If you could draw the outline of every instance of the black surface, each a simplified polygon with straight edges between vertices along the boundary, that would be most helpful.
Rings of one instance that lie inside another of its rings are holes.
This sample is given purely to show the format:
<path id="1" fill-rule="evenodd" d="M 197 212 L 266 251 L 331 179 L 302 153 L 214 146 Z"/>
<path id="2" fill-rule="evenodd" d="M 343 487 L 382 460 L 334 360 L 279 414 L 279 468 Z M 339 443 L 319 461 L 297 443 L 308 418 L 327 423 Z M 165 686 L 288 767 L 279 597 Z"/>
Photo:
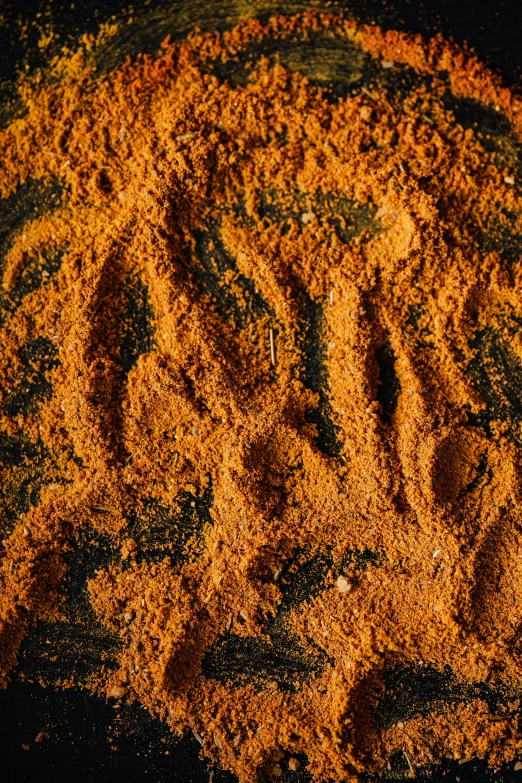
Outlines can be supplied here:
<path id="1" fill-rule="evenodd" d="M 190 736 L 176 743 L 165 727 L 136 704 L 115 706 L 76 688 L 64 690 L 25 681 L 22 675 L 37 676 L 44 666 L 47 681 L 57 681 L 73 668 L 81 681 L 101 658 L 110 668 L 119 642 L 103 632 L 90 612 L 81 586 L 92 569 L 108 564 L 117 554 L 110 541 L 79 545 L 68 590 L 69 621 L 60 629 L 38 628 L 23 647 L 20 669 L 9 689 L 0 692 L 0 782 L 145 780 L 202 783 L 209 780 L 210 766 L 199 758 L 199 744 Z M 334 11 L 342 8 L 361 20 L 428 35 L 440 32 L 460 43 L 468 41 L 488 64 L 501 72 L 507 83 L 520 85 L 522 72 L 522 11 L 516 2 L 375 2 L 356 0 L 351 3 L 272 3 L 275 10 L 312 6 Z M 43 65 L 43 55 L 37 44 L 39 29 L 35 22 L 52 21 L 59 34 L 54 46 L 74 42 L 79 32 L 96 32 L 100 23 L 126 10 L 129 3 L 96 1 L 87 3 L 53 2 L 2 3 L 0 7 L 4 20 L 0 58 L 0 101 L 5 105 L 14 95 L 11 83 L 19 67 Z M 442 699 L 455 704 L 478 693 L 501 716 L 507 694 L 453 681 L 451 673 L 402 670 L 391 671 L 387 695 L 377 708 L 381 725 L 430 710 Z M 309 677 L 322 666 L 320 656 L 304 662 L 284 653 L 293 643 L 285 634 L 284 610 L 270 632 L 279 640 L 279 658 L 274 662 L 263 647 L 251 649 L 253 641 L 231 636 L 207 656 L 204 672 L 218 678 L 229 676 L 231 662 L 247 678 L 274 679 L 285 688 L 286 669 L 293 667 L 293 676 Z M 169 28 L 169 19 L 176 18 L 175 36 L 182 37 L 196 21 L 203 27 L 230 26 L 230 3 L 200 3 L 134 3 L 134 14 L 148 20 L 138 37 L 131 35 L 106 51 L 99 68 L 111 68 L 126 51 L 155 50 Z M 486 359 L 472 369 L 477 385 L 489 405 L 514 422 L 522 421 L 519 399 L 522 368 L 493 330 L 475 335 Z M 320 306 L 303 297 L 304 345 L 303 379 L 320 397 L 314 416 L 324 451 L 335 457 L 338 446 L 324 391 Z M 37 444 L 1 441 L 0 460 L 13 468 L 12 495 L 16 495 L 19 509 L 37 501 L 36 485 L 52 472 L 51 458 Z M 140 353 L 150 349 L 153 342 L 147 293 L 139 282 L 129 285 L 124 304 L 130 313 L 121 344 L 122 372 L 128 372 Z M 204 504 L 193 513 L 188 509 L 175 521 L 165 509 L 150 510 L 151 518 L 129 520 L 130 530 L 150 528 L 155 533 L 144 553 L 151 560 L 168 550 L 174 521 L 181 536 L 169 549 L 174 560 L 181 555 L 184 530 L 195 531 L 208 512 Z M 522 773 L 513 772 L 513 763 L 495 772 L 483 760 L 469 763 L 445 762 L 417 775 L 419 780 L 501 781 L 522 780 Z M 41 209 L 52 195 L 29 190 L 25 196 L 19 194 L 13 209 L 0 215 L 0 255 L 12 232 L 35 209 Z M 305 560 L 298 580 L 287 579 L 288 601 L 295 604 L 320 588 L 330 561 Z M 384 345 L 379 357 L 383 418 L 388 423 L 398 396 L 391 352 Z M 49 390 L 32 376 L 29 385 L 22 376 L 9 404 L 11 416 L 25 406 L 36 405 Z M 483 241 L 503 243 L 507 265 L 518 261 L 522 239 L 508 234 L 492 234 Z M 234 311 L 234 304 L 211 278 L 202 249 L 200 284 L 219 293 L 224 314 Z M 26 288 L 42 284 L 30 274 L 20 282 L 22 288 L 0 303 L 0 312 L 15 306 Z M 42 375 L 54 359 L 48 346 L 31 346 Z M 402 777 L 409 770 L 402 754 L 396 755 L 384 776 Z M 461 102 L 453 108 L 460 123 L 476 117 L 477 107 Z M 290 782 L 309 779 L 304 771 L 278 778 Z M 499 369 L 506 382 L 493 389 L 490 379 Z M 216 769 L 214 783 L 230 782 L 234 778 Z M 28 32 L 22 46 L 19 33 L 21 20 Z M 480 126 L 489 128 L 491 117 L 480 115 Z M 92 649 L 94 657 L 78 655 L 77 650 Z M 45 652 L 48 638 L 57 660 Z M 33 742 L 39 731 L 45 733 L 42 743 Z M 333 85 L 333 97 L 347 88 Z M 3 116 L 3 121 L 18 108 L 14 104 Z M 267 305 L 260 299 L 256 304 L 261 312 Z M 488 428 L 487 416 L 476 425 Z M 47 267 L 52 274 L 54 260 L 49 258 Z M 187 8 L 180 22 L 177 10 Z M 23 201 L 24 213 L 15 211 Z M 221 258 L 225 268 L 231 259 Z"/>

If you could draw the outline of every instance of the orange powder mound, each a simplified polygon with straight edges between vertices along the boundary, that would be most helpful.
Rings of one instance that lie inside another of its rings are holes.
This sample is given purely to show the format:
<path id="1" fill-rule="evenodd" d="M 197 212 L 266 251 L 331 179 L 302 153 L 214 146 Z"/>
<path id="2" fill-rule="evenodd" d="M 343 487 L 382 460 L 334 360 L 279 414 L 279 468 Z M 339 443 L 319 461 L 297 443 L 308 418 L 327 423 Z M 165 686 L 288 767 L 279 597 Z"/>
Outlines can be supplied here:
<path id="1" fill-rule="evenodd" d="M 137 699 L 179 733 L 193 730 L 207 756 L 248 783 L 265 778 L 304 753 L 315 781 L 359 779 L 402 749 L 412 768 L 446 756 L 467 759 L 479 752 L 496 764 L 522 753 L 518 712 L 522 562 L 520 480 L 521 418 L 513 413 L 520 375 L 505 369 L 520 366 L 521 268 L 505 249 L 521 227 L 522 201 L 515 153 L 521 131 L 521 102 L 474 59 L 437 38 L 430 42 L 313 13 L 242 23 L 230 32 L 192 35 L 185 43 L 166 42 L 158 58 L 140 57 L 101 77 L 87 64 L 53 81 L 24 82 L 22 90 L 28 113 L 1 131 L 0 191 L 5 199 L 35 180 L 64 189 L 47 210 L 27 221 L 6 249 L 2 280 L 7 302 L 1 327 L 0 385 L 2 438 L 27 437 L 54 455 L 56 480 L 47 477 L 37 503 L 6 526 L 0 569 L 0 681 L 6 686 L 23 639 L 37 620 L 59 621 L 67 554 L 81 531 L 101 532 L 121 549 L 121 557 L 88 580 L 89 601 L 98 618 L 121 640 L 117 671 L 101 673 L 90 685 L 113 698 Z M 460 682 L 498 684 L 512 693 L 511 710 L 499 722 L 477 690 L 464 703 L 383 727 L 378 713 L 387 671 L 400 664 L 452 672 Z M 231 661 L 238 645 L 272 645 L 269 629 L 282 628 L 309 664 L 309 677 L 288 669 L 267 683 L 210 676 L 206 660 L 221 645 Z M 147 558 L 146 539 L 152 505 L 173 509 L 188 498 L 194 509 L 210 506 L 202 525 L 183 540 L 178 557 Z M 123 350 L 123 286 L 130 279 L 148 292 L 154 330 L 146 351 Z M 371 76 L 333 93 L 296 46 L 312 41 L 347 52 L 346 68 Z M 12 386 L 28 345 L 45 336 L 50 353 L 40 357 L 49 393 L 32 406 L 19 405 Z M 305 562 L 326 561 L 322 585 L 291 603 L 287 597 Z M 459 119 L 458 109 L 476 105 L 509 126 L 502 137 Z M 36 257 L 42 283 L 20 297 L 16 292 Z M 57 270 L 45 271 L 52 253 L 61 255 Z M 128 525 L 137 513 L 144 522 L 136 533 Z M 3 471 L 1 492 L 8 493 L 11 473 Z"/>

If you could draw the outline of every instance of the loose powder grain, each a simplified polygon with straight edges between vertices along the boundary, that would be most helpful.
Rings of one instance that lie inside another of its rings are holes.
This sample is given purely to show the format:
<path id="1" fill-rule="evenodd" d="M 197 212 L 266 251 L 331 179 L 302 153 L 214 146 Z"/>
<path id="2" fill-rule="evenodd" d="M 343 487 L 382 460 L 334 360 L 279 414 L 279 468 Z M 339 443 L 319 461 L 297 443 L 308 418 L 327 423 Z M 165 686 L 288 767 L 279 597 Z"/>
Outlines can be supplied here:
<path id="1" fill-rule="evenodd" d="M 192 731 L 206 755 L 246 783 L 275 775 L 279 764 L 297 771 L 303 758 L 315 780 L 357 780 L 402 750 L 410 769 L 447 756 L 466 760 L 478 754 L 497 764 L 522 754 L 519 720 L 522 554 L 519 468 L 522 418 L 516 408 L 522 390 L 521 269 L 518 261 L 522 206 L 516 155 L 522 128 L 522 103 L 471 56 L 449 46 L 317 14 L 243 22 L 230 32 L 191 35 L 183 44 L 166 41 L 157 58 L 142 57 L 100 77 L 82 54 L 56 63 L 54 79 L 25 80 L 20 87 L 28 112 L 1 131 L 0 189 L 5 200 L 32 191 L 45 206 L 12 234 L 4 251 L 0 370 L 2 455 L 10 442 L 26 443 L 18 464 L 29 461 L 30 443 L 53 455 L 38 496 L 21 514 L 6 515 L 1 556 L 0 655 L 2 684 L 6 687 L 23 640 L 37 621 L 60 622 L 68 555 L 88 531 L 117 545 L 119 555 L 89 578 L 85 589 L 96 616 L 119 641 L 117 670 L 103 669 L 88 685 L 114 699 L 137 699 L 178 733 Z M 452 672 L 457 682 L 474 684 L 467 698 L 387 724 L 378 715 L 388 671 L 400 665 Z M 269 629 L 281 626 L 308 667 L 234 682 L 208 664 L 219 647 L 230 662 L 239 648 L 272 650 Z M 173 524 L 161 556 L 147 557 L 147 540 L 157 512 L 184 504 L 203 520 L 183 537 Z M 344 80 L 337 92 L 304 51 L 318 45 L 343 53 Z M 288 598 L 302 569 L 325 562 L 319 586 Z M 499 720 L 479 684 L 503 687 L 509 704 Z M 151 332 L 128 332 L 124 313 L 150 313 Z M 13 492 L 13 470 L 3 467 L 2 498 Z M 477 112 L 478 123 L 464 121 L 468 110 Z M 496 116 L 502 134 L 484 120 Z"/>

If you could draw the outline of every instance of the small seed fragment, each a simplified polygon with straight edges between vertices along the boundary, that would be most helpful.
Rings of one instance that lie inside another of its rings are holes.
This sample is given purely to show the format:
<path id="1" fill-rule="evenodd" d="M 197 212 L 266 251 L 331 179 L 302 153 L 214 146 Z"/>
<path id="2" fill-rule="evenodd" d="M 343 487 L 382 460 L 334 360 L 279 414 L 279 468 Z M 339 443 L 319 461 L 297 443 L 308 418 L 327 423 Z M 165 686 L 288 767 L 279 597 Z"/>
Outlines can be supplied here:
<path id="1" fill-rule="evenodd" d="M 314 213 L 310 211 L 311 212 L 306 212 L 302 213 L 301 218 L 302 223 L 306 225 L 310 222 L 312 222 L 315 218 L 316 217 Z"/>
<path id="2" fill-rule="evenodd" d="M 109 694 L 109 697 L 118 699 L 124 697 L 128 691 L 128 688 L 120 685 L 114 685 Z"/>
<path id="3" fill-rule="evenodd" d="M 269 329 L 269 333 L 270 346 L 271 362 L 274 367 L 276 364 L 276 359 L 275 344 L 274 333 L 273 329 Z"/>
<path id="4" fill-rule="evenodd" d="M 339 576 L 336 582 L 337 588 L 340 593 L 346 593 L 350 591 L 352 586 L 350 582 L 343 576 Z"/>

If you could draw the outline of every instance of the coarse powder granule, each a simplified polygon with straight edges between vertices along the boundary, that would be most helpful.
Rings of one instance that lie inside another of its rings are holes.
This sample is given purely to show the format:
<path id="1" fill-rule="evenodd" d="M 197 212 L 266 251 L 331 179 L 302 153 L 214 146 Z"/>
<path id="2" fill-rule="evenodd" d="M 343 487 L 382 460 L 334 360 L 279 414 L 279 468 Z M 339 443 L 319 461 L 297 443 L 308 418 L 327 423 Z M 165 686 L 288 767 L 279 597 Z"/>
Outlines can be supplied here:
<path id="1" fill-rule="evenodd" d="M 4 251 L 0 373 L 2 438 L 25 437 L 54 455 L 57 480 L 46 479 L 37 502 L 9 524 L 1 553 L 0 648 L 2 685 L 7 685 L 22 641 L 37 620 L 59 621 L 67 554 L 82 531 L 96 531 L 121 545 L 121 557 L 88 580 L 88 596 L 97 616 L 121 641 L 117 671 L 103 670 L 89 685 L 113 699 L 137 699 L 179 733 L 193 730 L 205 754 L 246 783 L 272 776 L 285 755 L 305 754 L 314 780 L 356 780 L 402 750 L 412 768 L 446 756 L 467 759 L 478 753 L 498 764 L 522 753 L 519 714 L 522 557 L 519 463 L 522 419 L 512 413 L 521 390 L 514 374 L 510 391 L 492 348 L 495 339 L 517 368 L 521 361 L 521 265 L 506 256 L 505 246 L 522 228 L 516 149 L 522 129 L 521 101 L 473 58 L 437 38 L 428 42 L 318 13 L 244 22 L 228 33 L 193 33 L 185 43 L 166 42 L 157 58 L 142 57 L 100 77 L 82 56 L 57 64 L 54 79 L 26 79 L 20 87 L 28 112 L 1 131 L 0 190 L 6 199 L 35 179 L 57 189 L 49 208 L 25 223 Z M 500 683 L 513 697 L 500 721 L 478 689 L 466 701 L 384 727 L 377 713 L 387 671 L 398 663 L 451 671 L 460 683 Z M 236 684 L 205 674 L 206 655 L 225 639 L 260 639 L 283 612 L 289 635 L 311 665 L 310 677 L 287 672 L 287 688 L 273 682 Z M 212 500 L 200 534 L 186 537 L 179 558 L 146 558 L 141 537 L 128 535 L 129 517 L 156 502 L 169 509 L 185 498 Z M 318 41 L 350 52 L 352 68 L 371 71 L 373 78 L 332 95 L 287 42 Z M 130 279 L 147 289 L 155 328 L 147 351 L 122 354 L 123 284 Z M 320 553 L 329 559 L 324 586 L 286 610 L 285 588 L 304 560 Z M 52 391 L 26 407 L 16 402 L 28 390 L 12 386 L 28 346 L 43 338 L 39 368 Z M 466 101 L 497 114 L 509 128 L 503 148 L 457 115 Z M 322 325 L 315 371 L 310 370 L 311 312 Z M 36 258 L 41 282 L 19 297 L 20 281 Z M 242 80 L 224 77 L 239 62 L 246 63 Z M 399 72 L 401 90 L 385 82 Z M 53 273 L 45 265 L 58 254 L 60 261 Z M 12 475 L 3 470 L 4 495 Z"/>

